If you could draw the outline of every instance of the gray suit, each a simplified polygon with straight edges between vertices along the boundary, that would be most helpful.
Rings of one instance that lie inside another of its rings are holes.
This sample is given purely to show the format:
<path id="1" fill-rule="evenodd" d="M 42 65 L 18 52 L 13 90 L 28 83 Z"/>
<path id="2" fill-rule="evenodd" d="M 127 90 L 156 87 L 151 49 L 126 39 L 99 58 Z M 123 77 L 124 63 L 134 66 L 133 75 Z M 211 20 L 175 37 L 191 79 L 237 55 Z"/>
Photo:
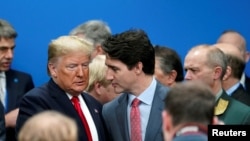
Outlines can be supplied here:
<path id="1" fill-rule="evenodd" d="M 127 116 L 128 95 L 127 93 L 123 93 L 122 95 L 108 103 L 103 106 L 103 116 L 108 129 L 109 134 L 110 138 L 110 141 L 128 141 L 130 140 L 128 123 Z M 162 119 L 161 114 L 164 108 L 164 100 L 166 96 L 168 90 L 169 89 L 158 82 L 157 81 L 156 89 L 154 94 L 154 98 L 152 104 L 151 112 L 150 112 L 148 124 L 146 129 L 145 140 L 146 141 L 163 141 L 162 124 Z"/>

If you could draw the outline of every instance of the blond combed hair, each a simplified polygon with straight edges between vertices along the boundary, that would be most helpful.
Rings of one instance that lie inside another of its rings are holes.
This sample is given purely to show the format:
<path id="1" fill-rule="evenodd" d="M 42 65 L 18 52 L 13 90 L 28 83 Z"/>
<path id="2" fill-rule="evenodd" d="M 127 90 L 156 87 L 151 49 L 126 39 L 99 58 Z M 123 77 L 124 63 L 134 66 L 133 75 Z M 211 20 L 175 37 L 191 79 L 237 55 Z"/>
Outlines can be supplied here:
<path id="1" fill-rule="evenodd" d="M 105 77 L 106 73 L 107 67 L 105 64 L 105 59 L 106 59 L 105 55 L 97 55 L 92 61 L 89 65 L 89 83 L 87 89 L 86 87 L 86 91 L 90 91 L 93 90 L 95 82 L 98 82 L 105 86 L 107 83 L 107 81 Z"/>
<path id="2" fill-rule="evenodd" d="M 37 114 L 33 116 L 25 122 L 18 135 L 18 141 L 77 141 L 78 134 L 76 122 L 71 118 L 56 111 L 49 110 Z"/>
<path id="3" fill-rule="evenodd" d="M 85 39 L 75 36 L 70 36 L 64 35 L 66 36 L 61 36 L 56 39 L 52 40 L 49 44 L 48 53 L 48 63 L 55 62 L 60 58 L 60 57 L 73 52 L 82 52 L 89 56 L 90 57 L 92 52 L 94 48 L 93 43 L 92 43 Z M 48 69 L 48 74 L 50 75 L 49 71 Z"/>

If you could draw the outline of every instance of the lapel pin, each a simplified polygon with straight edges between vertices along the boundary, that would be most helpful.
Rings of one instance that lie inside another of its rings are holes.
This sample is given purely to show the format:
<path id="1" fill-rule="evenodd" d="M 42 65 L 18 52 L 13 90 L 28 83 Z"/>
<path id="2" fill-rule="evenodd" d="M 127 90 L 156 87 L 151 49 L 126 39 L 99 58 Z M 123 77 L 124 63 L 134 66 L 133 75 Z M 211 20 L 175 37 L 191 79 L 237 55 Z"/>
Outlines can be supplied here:
<path id="1" fill-rule="evenodd" d="M 18 79 L 16 78 L 14 78 L 14 82 L 17 83 L 18 83 Z"/>
<path id="2" fill-rule="evenodd" d="M 95 113 L 99 113 L 97 109 L 94 109 Z"/>

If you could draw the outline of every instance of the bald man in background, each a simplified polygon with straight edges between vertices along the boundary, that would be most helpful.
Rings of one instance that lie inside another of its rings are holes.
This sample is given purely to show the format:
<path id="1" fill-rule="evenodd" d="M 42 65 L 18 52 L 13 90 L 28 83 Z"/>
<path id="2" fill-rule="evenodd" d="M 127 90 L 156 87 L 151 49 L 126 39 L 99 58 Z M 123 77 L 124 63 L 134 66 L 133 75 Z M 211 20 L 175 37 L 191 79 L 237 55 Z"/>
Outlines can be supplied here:
<path id="1" fill-rule="evenodd" d="M 222 82 L 222 86 L 228 95 L 245 104 L 249 106 L 250 106 L 250 96 L 243 87 L 240 81 L 242 74 L 243 73 L 245 68 L 245 64 L 244 59 L 239 48 L 238 48 L 232 44 L 226 43 L 218 43 L 214 45 L 214 46 L 222 50 L 224 53 L 226 57 L 227 61 L 227 67 L 226 72 L 223 78 Z"/>
<path id="2" fill-rule="evenodd" d="M 227 69 L 227 60 L 225 54 L 219 49 L 210 45 L 202 44 L 191 48 L 185 57 L 184 62 L 184 68 L 186 72 L 185 76 L 185 80 L 190 81 L 199 80 L 210 86 L 216 98 L 215 115 L 218 116 L 219 120 L 223 121 L 227 125 L 250 125 L 250 108 L 246 105 L 230 96 L 228 96 L 222 86 L 222 80 Z"/>
<path id="3" fill-rule="evenodd" d="M 245 61 L 245 63 L 246 65 L 249 60 L 250 56 L 250 54 L 247 50 L 246 40 L 238 31 L 232 30 L 227 30 L 223 32 L 222 33 L 219 38 L 218 37 L 217 43 L 228 43 L 233 45 L 238 48 L 241 52 L 241 54 Z M 247 92 L 249 95 L 250 93 L 250 77 L 245 74 L 243 70 L 243 72 L 241 78 L 241 83 Z"/>

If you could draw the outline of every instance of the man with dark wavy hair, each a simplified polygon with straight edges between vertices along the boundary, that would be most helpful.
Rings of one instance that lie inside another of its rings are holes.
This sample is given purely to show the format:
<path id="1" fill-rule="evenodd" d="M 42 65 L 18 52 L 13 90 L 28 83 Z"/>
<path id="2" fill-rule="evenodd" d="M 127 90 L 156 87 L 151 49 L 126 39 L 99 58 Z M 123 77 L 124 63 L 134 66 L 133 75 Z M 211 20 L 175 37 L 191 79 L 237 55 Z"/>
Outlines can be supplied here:
<path id="1" fill-rule="evenodd" d="M 168 88 L 161 84 L 154 78 L 155 56 L 154 48 L 151 43 L 149 38 L 143 30 L 132 29 L 110 37 L 103 43 L 103 49 L 106 54 L 106 58 L 105 63 L 108 68 L 106 75 L 106 77 L 112 84 L 116 93 L 120 93 L 122 94 L 110 102 L 105 104 L 103 108 L 103 115 L 112 141 L 125 141 L 137 139 L 137 141 L 163 141 L 163 136 L 161 128 L 162 122 L 161 117 L 161 113 L 164 107 L 164 99 L 168 90 Z"/>

